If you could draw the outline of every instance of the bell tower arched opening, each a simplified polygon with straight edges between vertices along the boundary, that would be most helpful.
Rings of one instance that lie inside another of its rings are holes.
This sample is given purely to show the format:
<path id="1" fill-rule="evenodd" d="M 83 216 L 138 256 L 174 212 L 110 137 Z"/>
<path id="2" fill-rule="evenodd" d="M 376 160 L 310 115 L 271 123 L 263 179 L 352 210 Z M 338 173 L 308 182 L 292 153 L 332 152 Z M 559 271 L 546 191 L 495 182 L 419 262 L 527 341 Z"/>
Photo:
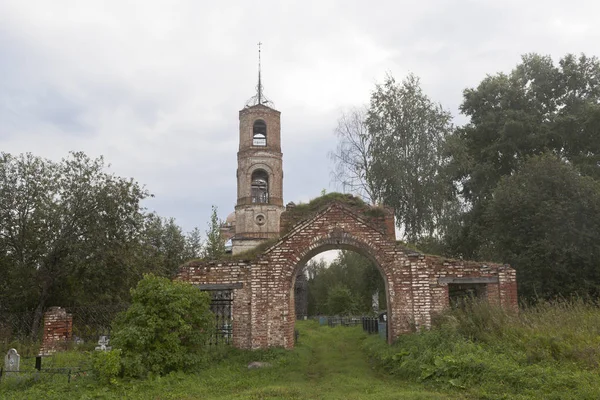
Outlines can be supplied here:
<path id="1" fill-rule="evenodd" d="M 254 122 L 253 127 L 253 146 L 265 147 L 267 144 L 267 126 L 264 120 L 259 119 Z"/>
<path id="2" fill-rule="evenodd" d="M 252 173 L 251 178 L 251 193 L 252 203 L 269 203 L 269 177 L 267 172 L 261 169 L 257 169 Z"/>

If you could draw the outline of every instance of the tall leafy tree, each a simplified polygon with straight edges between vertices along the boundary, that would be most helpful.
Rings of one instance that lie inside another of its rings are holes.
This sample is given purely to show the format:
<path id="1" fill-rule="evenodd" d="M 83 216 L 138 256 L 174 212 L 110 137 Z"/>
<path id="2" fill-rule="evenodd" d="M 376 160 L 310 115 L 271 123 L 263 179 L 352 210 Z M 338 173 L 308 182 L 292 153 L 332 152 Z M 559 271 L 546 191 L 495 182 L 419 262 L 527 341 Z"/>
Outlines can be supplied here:
<path id="1" fill-rule="evenodd" d="M 491 252 L 494 258 L 505 260 L 517 269 L 520 295 L 527 298 L 564 296 L 574 294 L 598 297 L 600 293 L 600 182 L 580 174 L 572 165 L 561 160 L 555 155 L 546 155 L 530 158 L 515 175 L 502 178 L 493 192 L 485 214 L 485 232 L 491 244 Z"/>
<path id="2" fill-rule="evenodd" d="M 208 228 L 206 232 L 206 240 L 203 251 L 203 258 L 211 260 L 215 260 L 221 258 L 225 253 L 225 241 L 221 233 L 220 228 L 222 224 L 218 217 L 218 211 L 217 207 L 213 205 L 212 207 L 211 218 L 208 224 Z"/>
<path id="3" fill-rule="evenodd" d="M 455 253 L 470 257 L 486 256 L 485 249 L 490 247 L 484 232 L 483 222 L 487 204 L 492 198 L 492 193 L 501 178 L 516 173 L 529 156 L 550 152 L 574 165 L 582 174 L 600 178 L 600 62 L 594 57 L 566 55 L 556 66 L 550 57 L 536 54 L 523 55 L 521 63 L 509 74 L 501 73 L 487 77 L 475 88 L 465 90 L 461 111 L 471 119 L 467 125 L 457 130 L 447 142 L 447 151 L 451 158 L 448 172 L 453 178 L 469 208 L 463 219 L 463 230 L 454 237 L 449 238 Z"/>
<path id="4" fill-rule="evenodd" d="M 436 232 L 436 221 L 441 218 L 448 191 L 440 174 L 440 168 L 444 164 L 443 149 L 444 138 L 452 131 L 451 114 L 433 101 L 421 90 L 419 79 L 410 73 L 399 85 L 392 76 L 388 76 L 383 84 L 378 85 L 372 94 L 366 123 L 371 137 L 370 152 L 373 156 L 372 170 L 375 184 L 381 191 L 384 202 L 394 208 L 397 222 L 407 240 L 414 242 L 424 236 L 433 236 Z"/>
<path id="5" fill-rule="evenodd" d="M 197 258 L 201 257 L 203 245 L 202 237 L 199 228 L 196 227 L 186 235 L 185 254 L 185 259 L 188 260 Z"/>
<path id="6" fill-rule="evenodd" d="M 182 229 L 178 226 L 173 218 L 164 218 L 152 213 L 145 215 L 143 230 L 140 237 L 140 262 L 144 267 L 144 272 L 151 272 L 160 276 L 172 277 L 176 274 L 178 267 L 190 258 L 188 252 L 188 238 L 182 233 Z"/>
<path id="7" fill-rule="evenodd" d="M 452 131 L 451 115 L 422 92 L 418 78 L 411 74 L 398 84 L 392 76 L 387 76 L 383 83 L 377 85 L 371 96 L 370 104 L 367 110 L 355 109 L 345 114 L 339 119 L 336 133 L 340 139 L 337 149 L 330 155 L 335 163 L 335 177 L 346 188 L 365 197 L 373 203 L 382 202 L 394 208 L 397 223 L 406 239 L 413 243 L 422 237 L 439 236 L 439 222 L 452 200 L 451 188 L 441 176 L 441 167 L 446 163 L 442 151 L 445 137 Z"/>
<path id="8" fill-rule="evenodd" d="M 17 156 L 1 153 L 0 161 L 0 247 L 8 284 L 3 293 L 2 306 L 9 304 L 12 310 L 32 308 L 36 311 L 32 329 L 33 335 L 37 332 L 45 307 L 57 304 L 72 304 L 72 293 L 80 294 L 80 300 L 104 298 L 108 293 L 117 296 L 132 286 L 128 253 L 136 243 L 143 219 L 139 202 L 149 194 L 137 182 L 106 173 L 103 158 L 91 159 L 82 153 L 72 153 L 60 162 L 53 162 L 28 154 Z"/>
<path id="9" fill-rule="evenodd" d="M 465 149 L 454 156 L 455 176 L 462 183 L 463 193 L 468 200 L 475 201 L 486 199 L 502 176 L 513 174 L 528 156 L 550 151 L 580 167 L 581 172 L 594 176 L 600 176 L 600 129 L 598 123 L 600 119 L 600 64 L 596 58 L 568 55 L 561 59 L 556 67 L 550 57 L 536 54 L 524 55 L 521 63 L 508 75 L 502 73 L 486 77 L 477 88 L 465 90 L 461 111 L 470 118 L 470 123 L 455 133 L 456 139 Z"/>

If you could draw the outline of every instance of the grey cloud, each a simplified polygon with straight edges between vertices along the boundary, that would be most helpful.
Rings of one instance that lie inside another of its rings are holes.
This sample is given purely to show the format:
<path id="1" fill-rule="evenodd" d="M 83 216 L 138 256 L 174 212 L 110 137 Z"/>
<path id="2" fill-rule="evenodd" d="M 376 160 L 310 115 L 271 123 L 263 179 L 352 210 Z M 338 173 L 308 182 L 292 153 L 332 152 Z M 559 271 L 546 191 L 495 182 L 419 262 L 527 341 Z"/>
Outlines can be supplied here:
<path id="1" fill-rule="evenodd" d="M 11 152 L 31 151 L 56 160 L 71 150 L 83 150 L 93 156 L 104 154 L 116 174 L 134 177 L 157 196 L 144 203 L 164 216 L 174 216 L 186 231 L 198 226 L 204 231 L 212 204 L 218 205 L 222 219 L 233 210 L 236 199 L 235 177 L 239 111 L 253 94 L 256 83 L 256 42 L 263 41 L 263 76 L 267 94 L 282 113 L 282 142 L 284 157 L 284 201 L 298 201 L 317 196 L 323 188 L 333 190 L 327 153 L 335 147 L 334 129 L 339 112 L 347 106 L 366 104 L 373 86 L 389 71 L 399 80 L 411 71 L 421 77 L 425 92 L 456 115 L 458 122 L 465 122 L 458 114 L 463 89 L 477 84 L 487 74 L 511 70 L 523 53 L 534 51 L 559 57 L 566 52 L 596 52 L 600 29 L 595 21 L 600 5 L 587 1 L 428 1 L 414 2 L 316 1 L 212 2 L 184 1 L 176 4 L 147 1 L 142 8 L 135 2 L 110 1 L 73 3 L 66 9 L 59 3 L 30 0 L 5 0 L 0 6 L 0 149 Z"/>

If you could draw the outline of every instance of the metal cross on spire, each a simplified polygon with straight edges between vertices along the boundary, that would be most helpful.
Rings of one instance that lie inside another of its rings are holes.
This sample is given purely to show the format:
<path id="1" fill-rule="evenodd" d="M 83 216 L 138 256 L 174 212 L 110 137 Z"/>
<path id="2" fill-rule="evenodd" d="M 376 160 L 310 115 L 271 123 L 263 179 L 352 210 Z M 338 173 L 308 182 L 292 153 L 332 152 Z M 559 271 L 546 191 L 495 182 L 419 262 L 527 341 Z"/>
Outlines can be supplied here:
<path id="1" fill-rule="evenodd" d="M 254 96 L 247 101 L 246 107 L 250 107 L 256 105 L 264 105 L 272 107 L 273 103 L 265 96 L 263 92 L 263 88 L 261 76 L 261 50 L 262 42 L 258 42 L 258 84 L 256 88 L 257 92 Z"/>

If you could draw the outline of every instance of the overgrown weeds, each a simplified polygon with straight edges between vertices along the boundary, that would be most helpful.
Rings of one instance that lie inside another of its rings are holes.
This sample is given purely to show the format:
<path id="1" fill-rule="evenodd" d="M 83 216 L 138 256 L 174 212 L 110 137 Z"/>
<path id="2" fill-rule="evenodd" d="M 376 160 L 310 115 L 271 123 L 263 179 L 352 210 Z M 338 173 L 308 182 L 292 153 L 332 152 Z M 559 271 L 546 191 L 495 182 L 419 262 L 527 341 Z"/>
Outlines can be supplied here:
<path id="1" fill-rule="evenodd" d="M 468 303 L 461 308 L 450 309 L 435 318 L 432 330 L 400 337 L 395 345 L 388 347 L 373 339 L 367 341 L 366 348 L 372 358 L 386 371 L 401 378 L 421 382 L 435 386 L 460 388 L 481 398 L 541 398 L 573 399 L 597 398 L 600 388 L 598 379 L 600 356 L 600 310 L 597 305 L 579 300 L 549 302 L 523 308 L 519 313 L 510 311 L 481 302 Z"/>

